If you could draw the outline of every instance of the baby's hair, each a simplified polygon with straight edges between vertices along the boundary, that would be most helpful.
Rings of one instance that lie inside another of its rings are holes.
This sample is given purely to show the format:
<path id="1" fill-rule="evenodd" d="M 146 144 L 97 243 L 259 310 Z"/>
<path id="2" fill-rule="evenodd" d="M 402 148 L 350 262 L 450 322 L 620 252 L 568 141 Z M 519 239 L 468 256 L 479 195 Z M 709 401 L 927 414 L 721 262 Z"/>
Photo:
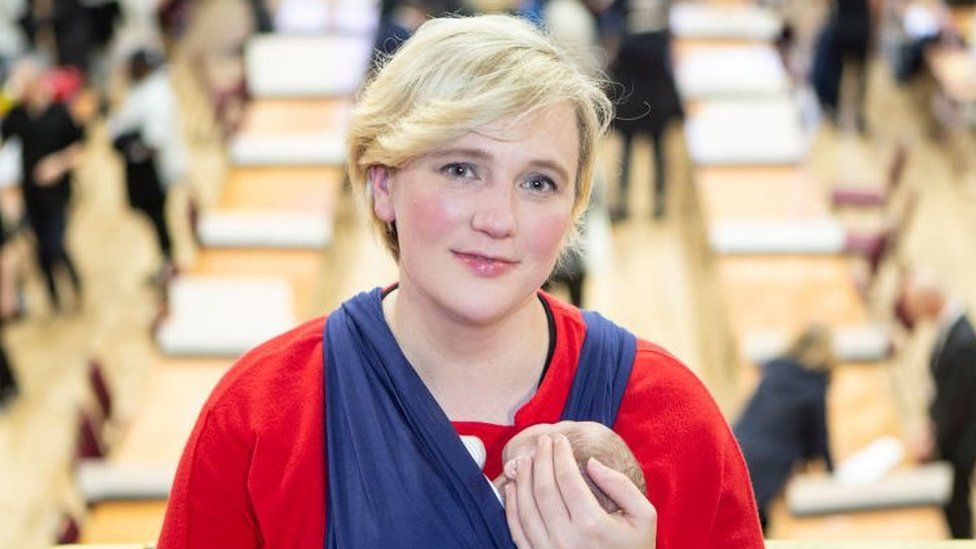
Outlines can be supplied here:
<path id="1" fill-rule="evenodd" d="M 609 513 L 615 513 L 619 508 L 593 481 L 587 471 L 587 463 L 591 457 L 595 458 L 605 465 L 623 474 L 629 479 L 640 489 L 641 493 L 646 494 L 646 481 L 642 470 L 636 458 L 625 442 L 615 433 L 609 429 L 603 429 L 596 435 L 591 430 L 578 429 L 570 429 L 564 433 L 569 441 L 584 479 L 601 506 Z"/>

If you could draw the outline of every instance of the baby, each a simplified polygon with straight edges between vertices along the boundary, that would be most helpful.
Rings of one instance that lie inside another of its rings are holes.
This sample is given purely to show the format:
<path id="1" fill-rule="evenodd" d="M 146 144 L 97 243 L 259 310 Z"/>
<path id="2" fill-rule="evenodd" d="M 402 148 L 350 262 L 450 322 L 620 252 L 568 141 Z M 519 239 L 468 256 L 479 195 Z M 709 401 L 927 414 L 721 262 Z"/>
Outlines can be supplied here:
<path id="1" fill-rule="evenodd" d="M 516 435 L 505 446 L 502 453 L 502 461 L 505 465 L 503 473 L 491 482 L 497 494 L 501 493 L 505 484 L 514 480 L 514 460 L 518 457 L 531 457 L 535 450 L 538 437 L 542 435 L 563 435 L 568 439 L 575 458 L 585 481 L 601 506 L 609 513 L 614 513 L 620 509 L 591 479 L 585 466 L 592 456 L 609 467 L 626 475 L 642 492 L 646 494 L 646 485 L 644 476 L 639 464 L 628 446 L 614 431 L 599 423 L 592 422 L 563 421 L 555 424 L 540 424 L 529 427 Z M 478 451 L 471 448 L 479 443 L 472 444 L 471 437 L 462 437 L 474 459 L 483 465 L 483 445 Z"/>

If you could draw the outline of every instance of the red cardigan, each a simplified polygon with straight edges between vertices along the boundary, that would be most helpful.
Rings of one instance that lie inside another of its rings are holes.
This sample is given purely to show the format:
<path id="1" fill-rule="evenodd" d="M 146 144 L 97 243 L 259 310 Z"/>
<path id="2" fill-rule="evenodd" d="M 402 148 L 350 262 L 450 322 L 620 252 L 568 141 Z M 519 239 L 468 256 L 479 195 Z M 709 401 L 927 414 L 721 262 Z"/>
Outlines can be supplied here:
<path id="1" fill-rule="evenodd" d="M 323 318 L 315 319 L 248 352 L 222 379 L 204 407 L 186 447 L 171 492 L 159 548 L 259 547 L 322 548 L 325 530 L 326 492 L 324 434 Z M 650 500 L 658 511 L 658 549 L 761 549 L 763 543 L 747 469 L 730 429 L 709 394 L 693 373 L 658 346 L 639 340 L 635 363 L 614 429 L 627 442 L 643 468 Z M 546 296 L 555 320 L 556 344 L 548 371 L 535 396 L 516 413 L 514 426 L 469 422 L 453 423 L 459 434 L 479 436 L 489 452 L 484 472 L 490 479 L 500 474 L 501 449 L 512 436 L 529 425 L 558 422 L 572 382 L 585 329 L 579 310 Z"/>

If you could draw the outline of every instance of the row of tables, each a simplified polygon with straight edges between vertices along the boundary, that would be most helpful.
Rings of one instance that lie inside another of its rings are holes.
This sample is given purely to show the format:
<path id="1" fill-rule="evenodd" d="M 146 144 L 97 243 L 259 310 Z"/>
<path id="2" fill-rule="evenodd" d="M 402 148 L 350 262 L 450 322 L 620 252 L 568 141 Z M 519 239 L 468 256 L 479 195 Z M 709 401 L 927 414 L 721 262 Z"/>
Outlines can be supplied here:
<path id="1" fill-rule="evenodd" d="M 764 333 L 775 332 L 795 334 L 815 321 L 843 331 L 870 324 L 869 313 L 853 277 L 853 258 L 841 253 L 723 253 L 712 249 L 711 235 L 715 227 L 730 223 L 777 223 L 785 227 L 831 216 L 826 194 L 806 165 L 810 135 L 805 135 L 797 108 L 791 106 L 793 119 L 771 121 L 796 125 L 796 135 L 784 137 L 763 128 L 776 126 L 769 121 L 729 118 L 735 126 L 702 125 L 702 117 L 717 106 L 748 111 L 761 103 L 792 103 L 785 71 L 768 66 L 777 55 L 771 43 L 776 33 L 683 33 L 675 29 L 674 54 L 677 79 L 685 94 L 689 116 L 686 126 L 696 130 L 686 134 L 691 154 L 692 222 L 701 224 L 691 245 L 696 246 L 717 287 L 705 300 L 719 300 L 708 307 L 726 325 L 734 342 L 724 364 L 732 370 L 705 372 L 713 378 L 752 387 L 759 375 L 755 364 L 743 355 L 747 342 Z M 828 401 L 828 419 L 833 453 L 839 463 L 875 439 L 887 435 L 900 438 L 902 421 L 897 408 L 889 359 L 870 363 L 842 363 L 833 374 Z M 792 517 L 783 503 L 777 503 L 771 513 L 772 537 L 788 539 L 937 539 L 946 536 L 941 512 L 933 506 L 808 517 Z M 746 2 L 707 2 L 693 4 L 699 10 L 712 6 L 716 13 L 770 13 Z M 749 51 L 758 58 L 709 72 L 685 64 L 691 62 L 701 64 L 711 57 L 716 64 L 742 54 Z M 708 134 L 715 143 L 720 130 L 731 144 L 718 155 L 710 150 L 725 144 L 702 143 L 702 134 Z M 783 152 L 783 139 L 795 139 L 798 153 L 794 158 Z M 775 151 L 765 160 L 753 153 L 760 144 Z M 699 72 L 711 78 L 707 86 L 691 81 Z"/>

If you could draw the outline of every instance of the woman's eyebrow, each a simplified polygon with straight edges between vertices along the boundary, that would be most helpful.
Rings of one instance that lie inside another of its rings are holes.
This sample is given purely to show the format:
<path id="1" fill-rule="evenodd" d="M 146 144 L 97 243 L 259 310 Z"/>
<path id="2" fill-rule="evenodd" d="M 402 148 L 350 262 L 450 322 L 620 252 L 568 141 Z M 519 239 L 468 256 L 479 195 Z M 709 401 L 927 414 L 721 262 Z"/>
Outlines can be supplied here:
<path id="1" fill-rule="evenodd" d="M 480 159 L 490 160 L 494 157 L 491 153 L 483 149 L 475 148 L 448 148 L 434 151 L 430 153 L 430 157 L 437 159 L 446 157 L 457 156 Z M 537 159 L 529 162 L 529 166 L 548 169 L 554 171 L 558 176 L 567 181 L 570 179 L 568 170 L 559 163 L 555 161 L 547 159 Z"/>
<path id="2" fill-rule="evenodd" d="M 482 159 L 491 159 L 492 157 L 491 153 L 482 149 L 474 148 L 450 148 L 433 151 L 430 155 L 432 158 L 440 158 L 454 156 L 461 156 Z"/>
<path id="3" fill-rule="evenodd" d="M 530 163 L 531 165 L 548 169 L 556 172 L 559 177 L 566 181 L 570 180 L 568 171 L 560 164 L 554 161 L 543 159 L 535 160 Z"/>

